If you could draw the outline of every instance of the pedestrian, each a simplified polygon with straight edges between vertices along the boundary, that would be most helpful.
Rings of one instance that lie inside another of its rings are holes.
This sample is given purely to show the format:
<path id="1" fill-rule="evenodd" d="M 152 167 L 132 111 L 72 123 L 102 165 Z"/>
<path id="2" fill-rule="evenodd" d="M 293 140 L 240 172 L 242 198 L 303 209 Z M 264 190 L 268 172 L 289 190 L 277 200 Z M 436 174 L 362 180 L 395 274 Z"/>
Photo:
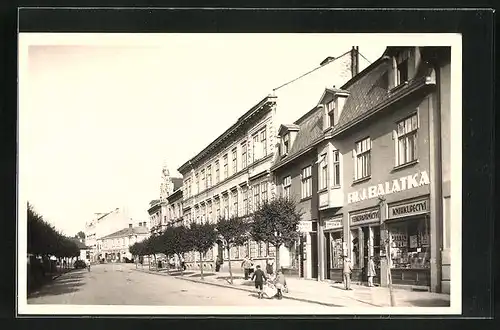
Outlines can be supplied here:
<path id="1" fill-rule="evenodd" d="M 252 281 L 255 280 L 255 288 L 258 289 L 258 298 L 261 299 L 262 299 L 263 295 L 263 285 L 264 281 L 267 281 L 267 278 L 264 272 L 260 269 L 260 265 L 257 265 L 256 268 L 255 272 L 253 274 L 251 279 Z"/>
<path id="2" fill-rule="evenodd" d="M 274 281 L 277 291 L 277 297 L 280 301 L 282 299 L 283 293 L 282 295 L 282 290 L 287 289 L 287 285 L 285 276 L 284 275 L 282 270 L 281 269 L 277 271 L 277 275 Z"/>
<path id="3" fill-rule="evenodd" d="M 369 287 L 373 287 L 373 277 L 377 275 L 376 274 L 375 265 L 373 260 L 373 256 L 370 256 L 367 267 L 368 267 L 367 271 L 368 281 L 368 285 Z"/>
<path id="4" fill-rule="evenodd" d="M 273 259 L 269 259 L 266 264 L 266 273 L 270 276 L 272 276 L 274 272 L 273 267 Z"/>
<path id="5" fill-rule="evenodd" d="M 344 256 L 343 271 L 343 278 L 344 282 L 345 290 L 352 290 L 350 287 L 351 276 L 352 270 L 352 265 L 350 259 L 346 256 Z"/>
<path id="6" fill-rule="evenodd" d="M 90 260 L 91 259 L 86 259 L 87 268 L 90 273 L 90 266 L 91 268 Z"/>
<path id="7" fill-rule="evenodd" d="M 219 272 L 221 267 L 223 263 L 223 259 L 222 259 L 221 255 L 219 255 L 217 256 L 216 265 L 216 269 L 215 267 L 216 272 Z"/>
<path id="8" fill-rule="evenodd" d="M 248 258 L 248 254 L 244 259 L 242 263 L 242 267 L 244 271 L 244 276 L 245 280 L 248 280 L 250 272 L 250 270 L 252 263 L 250 259 Z"/>

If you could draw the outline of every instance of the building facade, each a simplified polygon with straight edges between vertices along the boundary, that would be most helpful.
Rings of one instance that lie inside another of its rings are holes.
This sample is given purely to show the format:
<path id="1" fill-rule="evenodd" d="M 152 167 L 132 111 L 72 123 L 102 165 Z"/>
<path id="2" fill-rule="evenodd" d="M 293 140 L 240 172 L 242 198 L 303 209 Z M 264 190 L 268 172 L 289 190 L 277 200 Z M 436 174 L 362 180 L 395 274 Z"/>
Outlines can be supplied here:
<path id="1" fill-rule="evenodd" d="M 90 249 L 90 257 L 91 261 L 97 261 L 100 257 L 100 251 L 98 241 L 101 238 L 128 226 L 131 220 L 125 207 L 121 208 L 117 208 L 107 213 L 96 213 L 94 218 L 90 221 L 86 223 L 85 230 L 86 244 Z"/>
<path id="2" fill-rule="evenodd" d="M 174 192 L 167 197 L 168 206 L 167 213 L 167 226 L 178 226 L 183 224 L 183 210 L 182 206 L 183 192 L 182 186 L 177 188 Z"/>
<path id="3" fill-rule="evenodd" d="M 317 159 L 319 170 L 319 271 L 319 279 L 341 280 L 342 256 L 350 256 L 354 266 L 353 279 L 360 282 L 366 281 L 366 266 L 369 258 L 373 257 L 378 272 L 374 282 L 386 286 L 390 272 L 393 284 L 427 288 L 434 292 L 449 292 L 450 274 L 450 255 L 449 251 L 450 219 L 449 214 L 450 188 L 450 47 L 389 47 L 382 57 L 338 90 L 329 91 L 323 102 L 325 128 L 324 140 L 317 144 Z"/>
<path id="4" fill-rule="evenodd" d="M 136 243 L 142 241 L 150 236 L 150 232 L 148 228 L 141 223 L 141 226 L 133 226 L 133 224 L 129 224 L 129 227 L 122 229 L 98 239 L 98 244 L 100 247 L 101 258 L 108 262 L 123 262 L 127 259 L 131 260 L 133 257 L 129 250 L 129 247 Z"/>
<path id="5" fill-rule="evenodd" d="M 242 216 L 247 216 L 251 214 L 253 208 L 258 207 L 260 201 L 265 200 L 275 194 L 275 186 L 270 174 L 270 168 L 274 158 L 276 139 L 276 129 L 273 120 L 275 113 L 276 97 L 268 96 L 262 100 L 248 111 L 233 125 L 207 147 L 183 165 L 178 170 L 184 177 L 182 206 L 184 224 L 208 222 L 215 223 L 219 217 Z M 213 269 L 217 255 L 223 256 L 224 260 L 241 260 L 247 255 L 253 258 L 255 262 L 265 264 L 265 260 L 269 257 L 274 257 L 275 249 L 259 242 L 248 241 L 244 246 L 233 248 L 229 257 L 221 242 L 208 252 L 205 260 L 200 261 L 198 255 L 193 253 L 187 254 L 185 259 L 187 267 L 198 268 L 202 266 L 208 269 Z M 223 268 L 228 266 L 226 261 Z"/>

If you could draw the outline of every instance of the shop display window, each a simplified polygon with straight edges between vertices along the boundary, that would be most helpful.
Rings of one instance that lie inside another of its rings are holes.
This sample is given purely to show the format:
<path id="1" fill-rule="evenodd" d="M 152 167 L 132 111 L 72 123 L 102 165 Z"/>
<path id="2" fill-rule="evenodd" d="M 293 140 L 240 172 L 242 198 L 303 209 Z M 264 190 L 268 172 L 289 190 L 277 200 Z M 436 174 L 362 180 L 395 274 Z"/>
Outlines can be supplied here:
<path id="1" fill-rule="evenodd" d="M 391 225 L 389 229 L 391 241 L 391 268 L 408 269 L 426 269 L 430 268 L 430 253 L 429 230 L 428 220 L 424 219 L 420 219 L 418 220 L 410 220 Z"/>
<path id="2" fill-rule="evenodd" d="M 361 255 L 359 238 L 358 229 L 352 229 L 351 231 L 351 235 L 352 259 L 351 257 L 352 262 L 352 266 L 355 268 L 359 268 L 361 260 L 360 259 L 360 255 Z"/>
<path id="3" fill-rule="evenodd" d="M 335 232 L 330 234 L 331 236 L 330 241 L 331 249 L 330 258 L 330 262 L 331 268 L 335 269 L 339 269 L 343 267 L 343 241 L 342 232 Z"/>

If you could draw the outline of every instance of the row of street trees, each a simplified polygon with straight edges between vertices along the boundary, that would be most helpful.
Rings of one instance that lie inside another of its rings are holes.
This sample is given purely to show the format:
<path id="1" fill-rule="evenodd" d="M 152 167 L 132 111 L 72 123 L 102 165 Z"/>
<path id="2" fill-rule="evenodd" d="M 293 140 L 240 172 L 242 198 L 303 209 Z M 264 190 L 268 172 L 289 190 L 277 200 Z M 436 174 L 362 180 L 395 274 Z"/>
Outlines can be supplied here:
<path id="1" fill-rule="evenodd" d="M 282 246 L 291 247 L 298 238 L 298 226 L 302 213 L 298 211 L 296 202 L 287 198 L 278 197 L 269 201 L 264 201 L 256 211 L 249 217 L 242 217 L 220 218 L 215 224 L 207 223 L 198 224 L 193 222 L 188 226 L 169 227 L 160 234 L 154 234 L 144 241 L 135 244 L 130 247 L 131 254 L 135 256 L 152 256 L 156 259 L 156 253 L 163 253 L 168 257 L 176 255 L 181 259 L 184 253 L 194 251 L 198 253 L 201 261 L 218 240 L 224 245 L 229 257 L 231 248 L 240 246 L 250 239 L 259 242 L 269 243 L 276 248 L 276 267 L 279 268 L 279 248 Z M 233 284 L 233 278 L 230 257 L 229 260 L 230 280 Z M 200 267 L 201 276 L 203 280 L 203 267 Z"/>

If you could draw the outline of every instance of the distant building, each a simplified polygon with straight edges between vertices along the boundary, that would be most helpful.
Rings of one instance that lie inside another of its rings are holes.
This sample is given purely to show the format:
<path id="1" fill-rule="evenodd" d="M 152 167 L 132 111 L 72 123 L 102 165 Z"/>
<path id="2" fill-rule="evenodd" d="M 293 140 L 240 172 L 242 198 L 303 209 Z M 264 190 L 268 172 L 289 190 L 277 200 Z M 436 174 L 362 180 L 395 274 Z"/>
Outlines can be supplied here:
<path id="1" fill-rule="evenodd" d="M 149 237 L 150 233 L 148 227 L 144 226 L 140 222 L 141 226 L 134 227 L 133 224 L 129 224 L 129 227 L 122 229 L 98 239 L 98 243 L 100 247 L 100 251 L 101 259 L 104 259 L 109 262 L 123 262 L 125 258 L 132 259 L 132 255 L 129 251 L 129 247 L 135 243 L 140 242 Z"/>
<path id="2" fill-rule="evenodd" d="M 80 254 L 78 258 L 81 260 L 90 260 L 91 258 L 91 247 L 87 246 L 85 243 L 85 239 L 79 238 L 71 238 L 71 239 L 78 247 L 80 251 Z"/>
<path id="3" fill-rule="evenodd" d="M 90 257 L 91 261 L 96 261 L 100 256 L 100 247 L 98 244 L 98 239 L 117 231 L 128 226 L 131 221 L 126 208 L 118 208 L 106 213 L 96 213 L 94 218 L 90 221 L 86 223 L 85 230 L 86 244 L 90 249 Z"/>
<path id="4" fill-rule="evenodd" d="M 172 194 L 167 197 L 168 204 L 167 219 L 167 226 L 177 226 L 182 224 L 183 218 L 182 204 L 183 192 L 182 187 L 176 189 Z"/>

